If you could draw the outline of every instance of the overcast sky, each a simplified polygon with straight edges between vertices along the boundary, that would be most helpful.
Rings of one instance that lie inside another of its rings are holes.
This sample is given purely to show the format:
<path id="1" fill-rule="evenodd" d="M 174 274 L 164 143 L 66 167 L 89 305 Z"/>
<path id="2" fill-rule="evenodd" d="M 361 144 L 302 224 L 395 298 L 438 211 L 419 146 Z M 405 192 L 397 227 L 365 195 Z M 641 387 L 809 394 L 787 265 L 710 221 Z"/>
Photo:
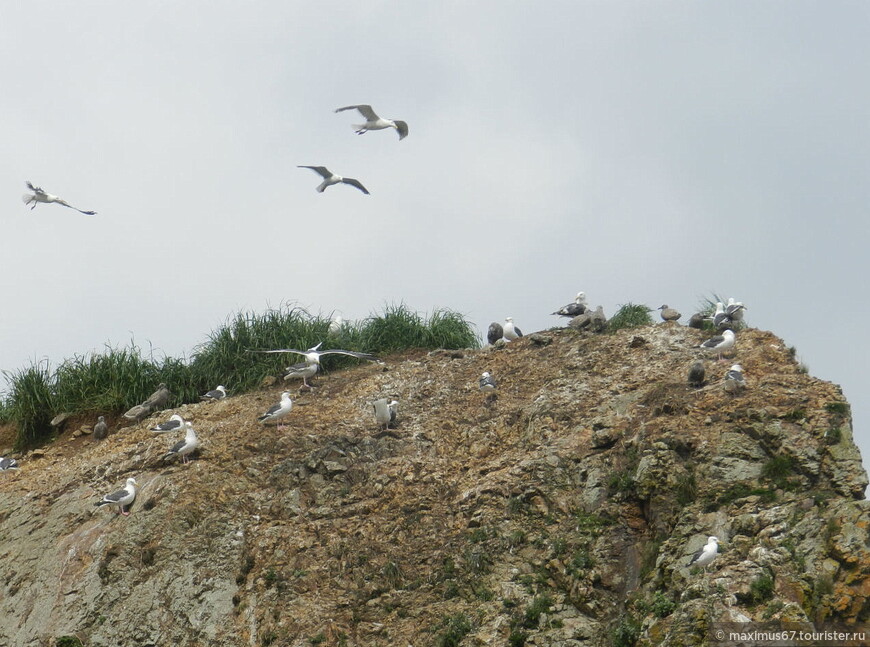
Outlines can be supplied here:
<path id="1" fill-rule="evenodd" d="M 856 436 L 865 457 L 870 451 L 866 334 L 870 184 L 870 6 L 863 2 L 437 2 L 101 2 L 0 2 L 0 179 L 2 295 L 0 369 L 16 370 L 47 356 L 51 361 L 134 340 L 170 356 L 187 355 L 234 312 L 297 302 L 313 311 L 358 319 L 399 301 L 421 312 L 444 306 L 465 313 L 480 329 L 510 314 L 526 333 L 558 323 L 549 314 L 582 290 L 610 316 L 622 303 L 668 304 L 688 315 L 713 291 L 745 302 L 749 325 L 771 330 L 795 347 L 813 375 L 841 384 L 853 408 Z M 411 134 L 400 142 L 394 130 L 355 135 L 356 112 L 333 113 L 336 107 L 369 102 L 381 116 L 407 120 Z M 26 179 L 98 215 L 91 218 L 57 205 L 23 206 Z M 342 184 L 317 194 L 318 176 L 298 164 L 322 165 L 366 184 L 370 197 Z"/>

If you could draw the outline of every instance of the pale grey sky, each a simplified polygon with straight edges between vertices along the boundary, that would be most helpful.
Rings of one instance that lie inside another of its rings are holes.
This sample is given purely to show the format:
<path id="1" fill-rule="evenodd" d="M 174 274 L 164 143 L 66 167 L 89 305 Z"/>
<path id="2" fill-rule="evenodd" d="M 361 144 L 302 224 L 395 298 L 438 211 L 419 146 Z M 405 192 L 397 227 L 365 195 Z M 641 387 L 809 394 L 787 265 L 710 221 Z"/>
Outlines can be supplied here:
<path id="1" fill-rule="evenodd" d="M 0 166 L 2 313 L 0 317 L 0 369 L 15 370 L 46 356 L 56 365 L 62 358 L 130 340 L 175 357 L 189 352 L 230 314 L 292 302 L 357 319 L 396 301 L 423 312 L 444 306 L 466 313 L 480 328 L 509 314 L 526 332 L 558 323 L 549 313 L 583 290 L 610 315 L 621 303 L 669 304 L 687 315 L 713 291 L 745 301 L 749 325 L 771 330 L 797 349 L 813 375 L 841 384 L 853 408 L 857 438 L 865 456 L 870 452 L 864 321 L 869 315 L 866 297 L 870 148 L 870 6 L 860 2 L 440 2 L 156 2 L 133 5 L 106 1 L 16 3 L 0 0 L 0 128 L 4 137 Z M 352 134 L 358 115 L 333 109 L 355 103 L 371 103 L 381 116 L 407 120 L 411 135 L 401 142 L 393 131 Z M 100 212 L 92 218 L 53 204 L 27 210 L 20 199 L 28 179 L 78 206 Z M 298 164 L 321 165 L 365 183 L 372 195 L 339 185 L 317 195 L 318 176 Z"/>

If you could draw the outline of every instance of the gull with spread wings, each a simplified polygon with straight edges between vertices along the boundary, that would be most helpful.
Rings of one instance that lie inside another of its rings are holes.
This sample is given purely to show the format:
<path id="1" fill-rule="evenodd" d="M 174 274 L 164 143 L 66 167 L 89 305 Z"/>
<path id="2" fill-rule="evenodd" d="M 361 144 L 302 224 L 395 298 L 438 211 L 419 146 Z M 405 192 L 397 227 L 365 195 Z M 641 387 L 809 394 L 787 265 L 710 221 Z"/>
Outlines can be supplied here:
<path id="1" fill-rule="evenodd" d="M 32 203 L 31 210 L 39 203 L 56 203 L 75 210 L 86 215 L 96 215 L 96 211 L 84 210 L 78 209 L 59 197 L 48 193 L 40 187 L 34 185 L 28 180 L 25 185 L 34 193 L 24 195 L 22 199 L 27 206 Z"/>
<path id="2" fill-rule="evenodd" d="M 346 178 L 335 174 L 323 166 L 312 166 L 300 165 L 297 167 L 311 169 L 323 177 L 324 181 L 315 189 L 322 193 L 328 187 L 335 184 L 342 183 L 350 185 L 358 189 L 368 196 L 369 192 L 358 180 L 351 178 Z"/>
<path id="3" fill-rule="evenodd" d="M 379 117 L 374 111 L 370 105 L 353 105 L 335 109 L 336 113 L 349 110 L 358 110 L 362 116 L 366 118 L 366 123 L 352 125 L 356 132 L 361 135 L 370 130 L 377 130 L 391 128 L 396 129 L 400 140 L 406 137 L 409 131 L 406 121 L 385 119 Z"/>

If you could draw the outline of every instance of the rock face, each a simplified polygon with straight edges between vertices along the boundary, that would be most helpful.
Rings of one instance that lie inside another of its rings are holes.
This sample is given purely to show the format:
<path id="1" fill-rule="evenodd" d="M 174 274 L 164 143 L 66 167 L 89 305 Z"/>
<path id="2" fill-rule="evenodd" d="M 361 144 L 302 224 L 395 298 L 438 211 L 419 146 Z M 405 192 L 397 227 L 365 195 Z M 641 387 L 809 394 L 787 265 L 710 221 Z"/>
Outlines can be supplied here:
<path id="1" fill-rule="evenodd" d="M 734 396 L 720 388 L 730 362 L 706 361 L 707 386 L 696 390 L 686 384 L 686 367 L 696 358 L 702 332 L 677 326 L 651 327 L 589 337 L 568 328 L 514 341 L 504 348 L 416 356 L 324 375 L 317 389 L 298 394 L 285 431 L 256 424 L 256 415 L 277 399 L 273 389 L 175 410 L 192 423 L 202 442 L 200 457 L 188 465 L 162 463 L 160 458 L 177 439 L 148 433 L 152 418 L 97 443 L 89 437 L 57 440 L 38 461 L 22 457 L 19 472 L 0 474 L 0 647 L 52 646 L 62 636 L 77 636 L 86 646 L 435 645 L 706 645 L 710 623 L 752 620 L 866 622 L 870 619 L 870 507 L 863 497 L 868 481 L 851 434 L 849 410 L 838 387 L 802 374 L 781 340 L 766 331 L 741 330 L 735 352 L 749 386 Z M 93 506 L 94 501 L 133 475 L 141 488 L 128 518 Z M 380 432 L 366 404 L 378 396 L 403 402 L 399 428 Z M 705 571 L 686 565 L 710 534 L 719 537 L 721 554 Z M 498 400 L 487 403 L 476 382 L 485 369 L 499 378 Z"/>

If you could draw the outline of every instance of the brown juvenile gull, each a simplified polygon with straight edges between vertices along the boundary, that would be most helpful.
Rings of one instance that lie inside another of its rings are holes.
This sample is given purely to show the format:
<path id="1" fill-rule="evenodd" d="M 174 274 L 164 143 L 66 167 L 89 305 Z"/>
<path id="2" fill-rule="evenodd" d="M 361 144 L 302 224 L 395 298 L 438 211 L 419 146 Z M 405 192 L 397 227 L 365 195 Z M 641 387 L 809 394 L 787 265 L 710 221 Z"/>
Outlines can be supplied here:
<path id="1" fill-rule="evenodd" d="M 697 360 L 691 366 L 688 373 L 688 381 L 689 385 L 695 388 L 699 388 L 703 385 L 705 377 L 705 368 L 702 360 Z"/>
<path id="2" fill-rule="evenodd" d="M 489 325 L 487 333 L 487 340 L 490 345 L 494 345 L 498 341 L 503 338 L 504 334 L 502 325 L 497 322 L 494 322 Z"/>
<path id="3" fill-rule="evenodd" d="M 108 434 L 108 427 L 105 421 L 104 416 L 99 416 L 98 421 L 95 425 L 93 429 L 93 437 L 97 440 L 101 440 L 106 438 Z"/>
<path id="4" fill-rule="evenodd" d="M 661 312 L 661 318 L 666 322 L 670 322 L 677 321 L 682 316 L 677 310 L 670 308 L 666 303 L 658 308 Z"/>

